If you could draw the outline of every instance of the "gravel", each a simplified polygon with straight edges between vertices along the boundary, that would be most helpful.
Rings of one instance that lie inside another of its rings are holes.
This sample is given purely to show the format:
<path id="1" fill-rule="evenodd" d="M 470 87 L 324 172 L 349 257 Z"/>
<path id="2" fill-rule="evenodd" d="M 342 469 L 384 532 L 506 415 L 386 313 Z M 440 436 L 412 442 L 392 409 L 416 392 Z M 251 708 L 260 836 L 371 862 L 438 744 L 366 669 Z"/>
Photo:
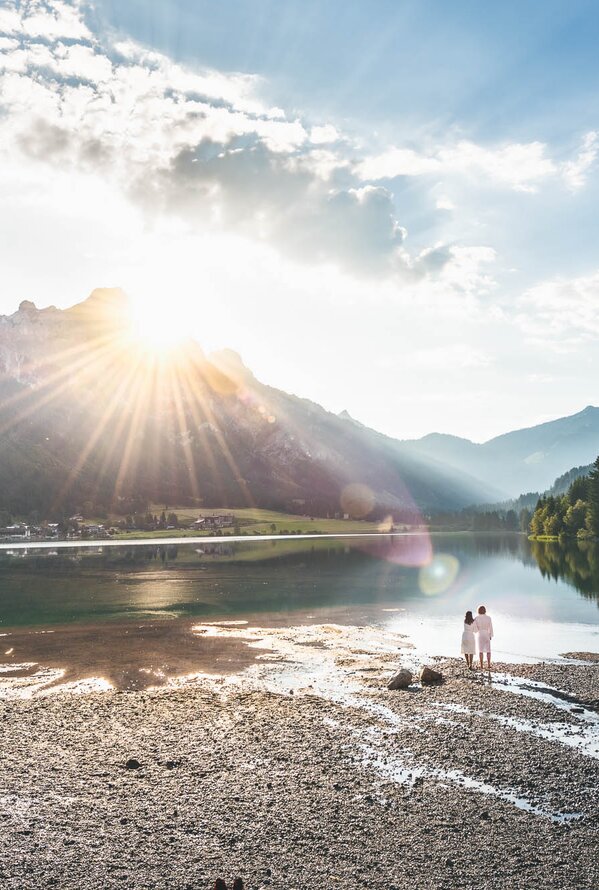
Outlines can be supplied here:
<path id="1" fill-rule="evenodd" d="M 240 673 L 238 683 L 201 682 L 156 690 L 52 695 L 0 703 L 0 886 L 9 890 L 33 888 L 209 888 L 220 875 L 230 884 L 238 874 L 249 888 L 377 888 L 381 890 L 477 888 L 580 888 L 599 888 L 599 752 L 593 753 L 599 665 L 497 665 L 497 672 L 514 678 L 505 688 L 453 659 L 433 663 L 445 678 L 442 684 L 388 692 L 386 685 L 397 664 L 362 673 L 362 693 L 338 698 L 300 692 L 293 696 L 251 687 Z M 567 698 L 532 698 L 508 685 L 522 681 L 560 689 Z"/>

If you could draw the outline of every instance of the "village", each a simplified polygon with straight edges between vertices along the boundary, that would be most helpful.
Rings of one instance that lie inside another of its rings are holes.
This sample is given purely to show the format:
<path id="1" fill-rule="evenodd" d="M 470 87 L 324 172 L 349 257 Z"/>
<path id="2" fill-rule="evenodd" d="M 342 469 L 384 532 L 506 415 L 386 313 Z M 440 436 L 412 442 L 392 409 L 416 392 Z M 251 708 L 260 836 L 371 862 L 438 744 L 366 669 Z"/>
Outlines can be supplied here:
<path id="1" fill-rule="evenodd" d="M 168 530 L 189 530 L 207 534 L 228 529 L 235 529 L 238 524 L 233 513 L 221 513 L 198 516 L 196 520 L 180 519 L 176 513 L 163 511 L 159 515 L 150 513 L 130 515 L 117 521 L 101 523 L 87 520 L 79 513 L 59 522 L 45 520 L 35 524 L 20 522 L 0 526 L 0 541 L 7 543 L 61 540 L 92 539 L 105 539 L 133 532 L 154 532 Z"/>

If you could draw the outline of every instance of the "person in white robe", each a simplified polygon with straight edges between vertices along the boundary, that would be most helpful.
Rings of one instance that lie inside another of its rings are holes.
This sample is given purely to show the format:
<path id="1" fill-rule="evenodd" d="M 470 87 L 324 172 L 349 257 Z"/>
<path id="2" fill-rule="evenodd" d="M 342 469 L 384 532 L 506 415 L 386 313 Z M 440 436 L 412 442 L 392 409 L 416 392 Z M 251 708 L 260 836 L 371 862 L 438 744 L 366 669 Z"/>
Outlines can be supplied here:
<path id="1" fill-rule="evenodd" d="M 461 644 L 461 653 L 464 655 L 467 667 L 472 670 L 473 664 L 473 658 L 476 650 L 475 646 L 474 625 L 474 620 L 472 611 L 468 610 L 465 615 Z"/>
<path id="2" fill-rule="evenodd" d="M 479 655 L 481 670 L 483 667 L 483 657 L 485 653 L 487 657 L 487 664 L 489 671 L 491 666 L 491 640 L 493 636 L 493 626 L 491 618 L 486 612 L 486 607 L 482 605 L 478 607 L 476 619 L 474 619 L 473 628 L 476 635 L 477 648 Z"/>

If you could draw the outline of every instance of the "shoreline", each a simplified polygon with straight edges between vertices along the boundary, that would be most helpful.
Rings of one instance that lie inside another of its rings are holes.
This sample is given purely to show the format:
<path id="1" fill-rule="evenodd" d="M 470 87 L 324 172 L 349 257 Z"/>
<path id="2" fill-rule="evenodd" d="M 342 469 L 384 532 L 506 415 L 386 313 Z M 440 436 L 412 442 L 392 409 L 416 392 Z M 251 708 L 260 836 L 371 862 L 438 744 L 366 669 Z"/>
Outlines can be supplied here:
<path id="1" fill-rule="evenodd" d="M 176 545 L 192 544 L 198 541 L 208 544 L 231 543 L 248 543 L 266 541 L 307 540 L 359 538 L 419 537 L 496 536 L 510 536 L 525 537 L 529 540 L 534 540 L 524 532 L 513 530 L 460 530 L 423 527 L 419 530 L 395 532 L 390 531 L 326 532 L 309 532 L 282 534 L 209 535 L 200 533 L 181 536 L 115 537 L 95 539 L 71 539 L 37 540 L 27 543 L 20 539 L 13 543 L 4 541 L 0 542 L 0 551 L 17 550 L 92 548 L 117 546 Z"/>
<path id="2" fill-rule="evenodd" d="M 386 682 L 400 664 L 416 669 L 420 658 L 404 635 L 333 625 L 259 628 L 219 621 L 195 625 L 202 639 L 241 639 L 257 658 L 236 673 L 188 676 L 159 689 L 58 694 L 0 702 L 0 879 L 9 890 L 54 886 L 62 888 L 210 888 L 216 876 L 242 875 L 248 888 L 371 887 L 383 890 L 470 887 L 596 888 L 599 884 L 597 785 L 599 781 L 599 664 L 497 664 L 490 678 L 467 672 L 458 659 L 428 659 L 446 678 L 440 686 L 411 685 L 406 692 L 388 692 Z M 134 758 L 140 768 L 125 767 Z"/>
<path id="3" fill-rule="evenodd" d="M 362 651 L 366 658 L 379 653 L 389 658 L 401 651 L 414 671 L 428 660 L 452 660 L 458 653 L 443 648 L 431 657 L 423 644 L 420 614 L 379 601 L 373 610 L 360 605 L 353 609 L 324 607 L 286 612 L 249 610 L 193 616 L 171 611 L 144 610 L 123 616 L 49 624 L 5 626 L 0 628 L 0 700 L 72 691 L 113 690 L 127 691 L 178 686 L 186 676 L 230 676 L 248 670 L 250 677 L 278 649 L 277 660 L 302 665 L 304 672 L 321 670 L 317 659 L 307 659 L 305 646 L 322 651 L 337 644 L 341 659 L 355 651 Z M 520 665 L 581 665 L 599 662 L 599 655 L 592 652 L 565 652 L 542 656 L 494 650 L 494 662 L 508 664 L 513 671 Z M 593 634 L 585 633 L 577 642 L 590 642 Z M 337 670 L 333 659 L 329 669 Z"/>

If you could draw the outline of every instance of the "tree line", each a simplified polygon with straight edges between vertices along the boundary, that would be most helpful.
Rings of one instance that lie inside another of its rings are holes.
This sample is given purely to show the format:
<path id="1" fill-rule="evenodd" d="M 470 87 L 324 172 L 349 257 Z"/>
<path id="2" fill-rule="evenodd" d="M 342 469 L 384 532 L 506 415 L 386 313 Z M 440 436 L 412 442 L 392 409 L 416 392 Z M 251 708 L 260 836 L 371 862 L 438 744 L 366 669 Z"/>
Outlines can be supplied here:
<path id="1" fill-rule="evenodd" d="M 436 529 L 458 531 L 488 532 L 492 531 L 505 532 L 523 531 L 527 533 L 532 514 L 531 510 L 524 508 L 519 511 L 512 509 L 489 509 L 465 508 L 459 511 L 448 511 L 436 513 L 429 516 L 429 526 L 432 530 Z"/>
<path id="2" fill-rule="evenodd" d="M 594 463 L 589 474 L 575 478 L 563 496 L 548 495 L 540 497 L 530 521 L 529 531 L 535 537 L 549 536 L 560 537 L 599 538 L 599 456 Z"/>

